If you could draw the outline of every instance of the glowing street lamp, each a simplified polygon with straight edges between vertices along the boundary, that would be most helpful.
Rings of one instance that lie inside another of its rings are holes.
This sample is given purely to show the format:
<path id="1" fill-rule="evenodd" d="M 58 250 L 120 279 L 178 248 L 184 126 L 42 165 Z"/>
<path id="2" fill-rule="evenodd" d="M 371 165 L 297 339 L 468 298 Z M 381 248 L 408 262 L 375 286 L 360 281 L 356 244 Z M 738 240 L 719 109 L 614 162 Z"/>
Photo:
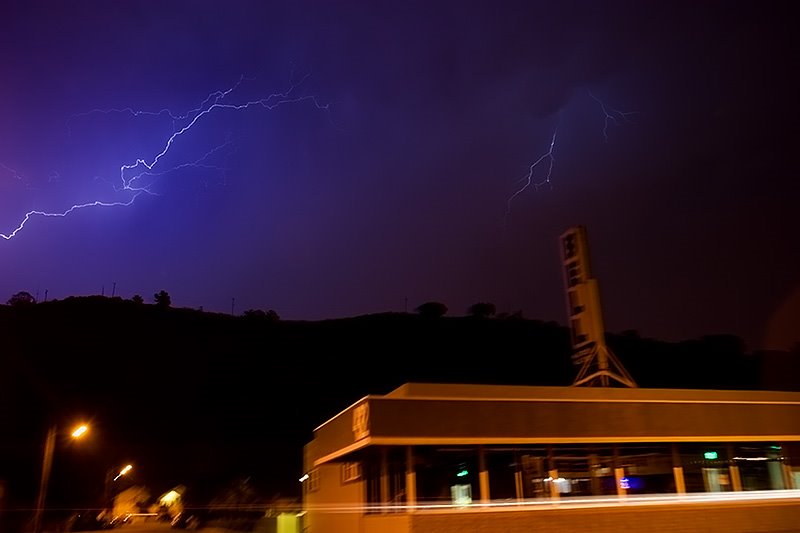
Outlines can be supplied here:
<path id="1" fill-rule="evenodd" d="M 123 468 L 120 471 L 113 479 L 113 481 L 115 481 L 120 477 L 126 474 L 132 469 L 132 465 L 128 464 Z"/>
<path id="2" fill-rule="evenodd" d="M 52 464 L 56 438 L 58 434 L 58 430 L 56 425 L 52 425 L 48 431 L 45 442 L 40 485 L 34 517 L 33 528 L 33 533 L 41 533 L 41 524 L 42 515 L 45 505 L 46 496 Z M 89 427 L 83 423 L 74 429 L 69 435 L 74 439 L 78 439 L 84 436 L 88 431 Z"/>
<path id="3" fill-rule="evenodd" d="M 116 469 L 112 469 L 107 472 L 105 480 L 105 504 L 107 509 L 113 510 L 112 491 L 112 483 L 116 481 L 121 477 L 129 473 L 133 467 L 130 463 L 126 465 L 118 471 Z"/>

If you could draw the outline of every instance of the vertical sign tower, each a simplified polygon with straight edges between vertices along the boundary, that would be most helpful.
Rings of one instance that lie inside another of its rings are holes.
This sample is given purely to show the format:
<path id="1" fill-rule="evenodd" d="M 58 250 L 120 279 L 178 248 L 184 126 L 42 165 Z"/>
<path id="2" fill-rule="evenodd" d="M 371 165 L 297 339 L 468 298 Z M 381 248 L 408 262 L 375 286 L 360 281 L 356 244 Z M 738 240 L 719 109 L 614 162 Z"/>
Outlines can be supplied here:
<path id="1" fill-rule="evenodd" d="M 612 379 L 622 386 L 637 387 L 634 381 L 608 347 L 606 343 L 597 281 L 591 275 L 587 233 L 584 226 L 574 226 L 560 236 L 561 246 L 561 255 L 565 279 L 569 325 L 571 333 L 573 353 L 572 360 L 580 368 L 572 386 L 610 386 Z"/>

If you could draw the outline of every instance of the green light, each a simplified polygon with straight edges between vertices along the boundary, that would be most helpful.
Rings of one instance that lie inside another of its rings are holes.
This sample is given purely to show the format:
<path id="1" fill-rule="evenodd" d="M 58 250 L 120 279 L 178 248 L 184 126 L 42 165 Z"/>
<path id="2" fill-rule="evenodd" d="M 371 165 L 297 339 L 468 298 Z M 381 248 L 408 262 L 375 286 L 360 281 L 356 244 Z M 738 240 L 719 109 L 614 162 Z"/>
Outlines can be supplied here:
<path id="1" fill-rule="evenodd" d="M 708 451 L 703 454 L 705 459 L 708 460 L 715 460 L 719 457 L 716 451 Z"/>
<path id="2" fill-rule="evenodd" d="M 465 469 L 463 469 L 456 474 L 458 478 L 459 477 L 464 477 L 468 475 L 468 471 Z"/>

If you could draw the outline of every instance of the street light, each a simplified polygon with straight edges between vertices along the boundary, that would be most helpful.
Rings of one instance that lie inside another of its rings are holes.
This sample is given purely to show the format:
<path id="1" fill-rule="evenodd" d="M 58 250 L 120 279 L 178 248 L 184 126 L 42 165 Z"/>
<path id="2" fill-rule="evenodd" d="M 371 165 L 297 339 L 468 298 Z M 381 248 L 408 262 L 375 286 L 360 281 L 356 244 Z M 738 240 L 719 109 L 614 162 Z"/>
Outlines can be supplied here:
<path id="1" fill-rule="evenodd" d="M 113 478 L 113 481 L 115 481 L 120 477 L 126 474 L 132 469 L 132 465 L 128 464 Z"/>
<path id="2" fill-rule="evenodd" d="M 112 483 L 130 472 L 134 466 L 128 464 L 118 471 L 116 469 L 112 469 L 107 472 L 105 480 L 104 503 L 107 509 L 113 512 Z"/>
<path id="3" fill-rule="evenodd" d="M 45 442 L 41 476 L 39 492 L 34 516 L 33 529 L 33 533 L 41 533 L 42 519 L 42 515 L 45 505 L 46 496 L 52 464 L 56 438 L 58 433 L 57 425 L 53 424 L 48 430 Z M 78 439 L 84 436 L 88 431 L 88 425 L 81 424 L 74 429 L 69 435 L 74 439 Z"/>

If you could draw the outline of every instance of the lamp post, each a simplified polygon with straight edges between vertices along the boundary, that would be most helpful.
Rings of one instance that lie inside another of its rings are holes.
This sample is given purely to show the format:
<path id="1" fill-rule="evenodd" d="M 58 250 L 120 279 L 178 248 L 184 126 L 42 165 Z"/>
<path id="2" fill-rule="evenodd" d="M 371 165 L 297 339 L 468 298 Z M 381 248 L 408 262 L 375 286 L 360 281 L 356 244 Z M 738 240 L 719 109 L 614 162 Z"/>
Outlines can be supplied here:
<path id="1" fill-rule="evenodd" d="M 58 432 L 56 424 L 49 426 L 45 441 L 40 484 L 33 524 L 33 533 L 41 533 L 42 520 L 42 516 L 45 504 L 47 489 L 52 465 L 56 439 Z M 75 439 L 81 438 L 88 430 L 88 426 L 84 425 L 80 425 L 74 429 L 70 436 Z"/>
<path id="2" fill-rule="evenodd" d="M 114 468 L 109 470 L 106 474 L 105 480 L 104 503 L 106 509 L 113 512 L 113 507 L 112 484 L 121 477 L 129 473 L 133 468 L 131 464 L 128 464 L 118 471 Z"/>

